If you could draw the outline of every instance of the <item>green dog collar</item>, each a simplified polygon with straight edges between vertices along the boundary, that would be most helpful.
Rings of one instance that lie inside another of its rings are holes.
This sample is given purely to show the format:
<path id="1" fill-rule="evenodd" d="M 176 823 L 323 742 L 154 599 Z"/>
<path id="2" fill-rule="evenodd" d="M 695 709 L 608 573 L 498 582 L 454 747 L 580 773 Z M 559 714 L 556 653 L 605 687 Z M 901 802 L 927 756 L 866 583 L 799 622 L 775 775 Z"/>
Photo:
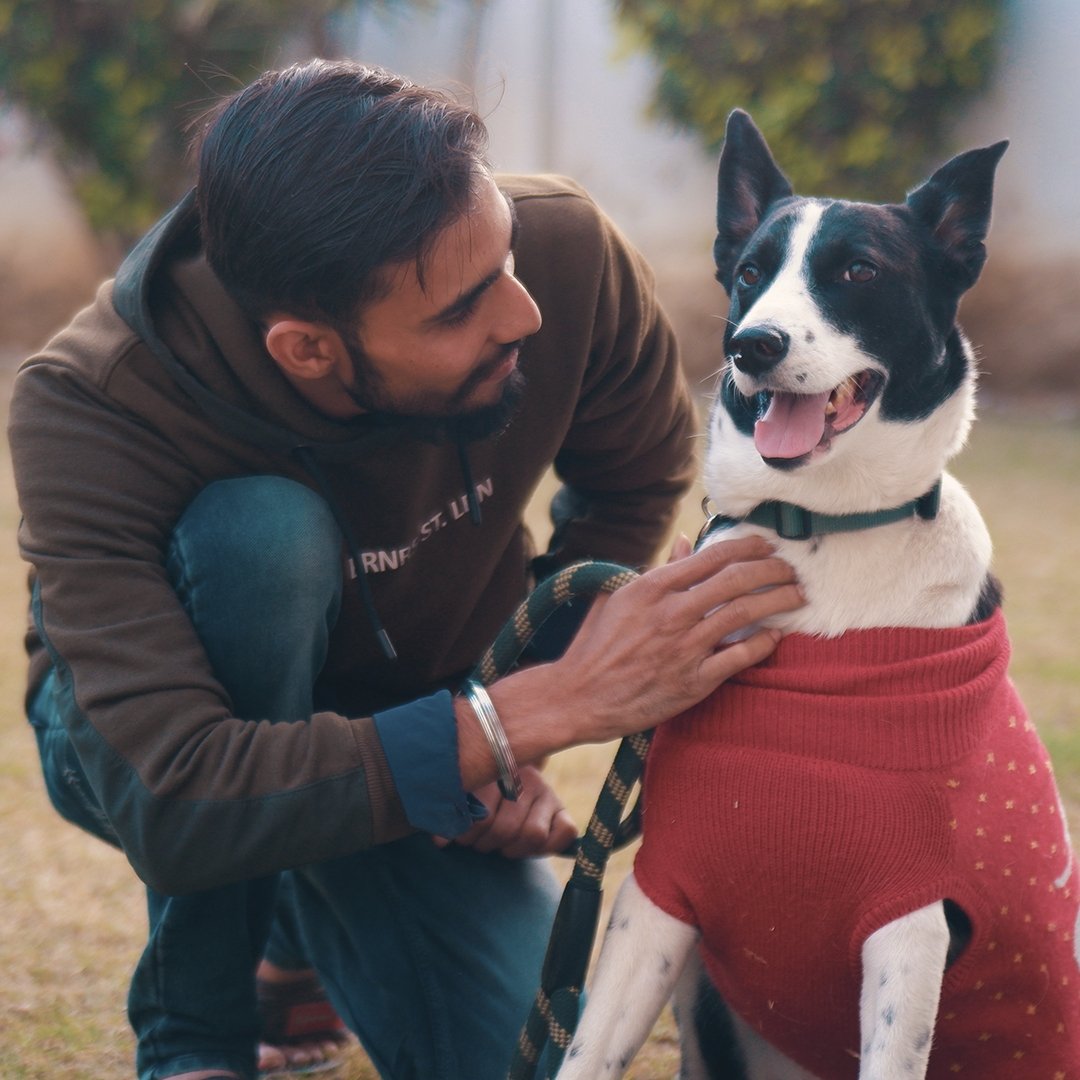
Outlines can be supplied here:
<path id="1" fill-rule="evenodd" d="M 774 531 L 784 539 L 801 541 L 826 534 L 858 531 L 886 525 L 916 516 L 926 521 L 936 518 L 940 504 L 941 484 L 940 478 L 933 487 L 921 496 L 896 507 L 876 511 L 835 515 L 814 512 L 793 504 L 780 501 L 769 501 L 760 504 L 743 517 L 733 517 L 721 514 L 708 514 L 709 497 L 703 499 L 702 508 L 708 518 L 698 536 L 697 546 L 715 532 L 730 528 L 740 523 L 754 524 Z"/>

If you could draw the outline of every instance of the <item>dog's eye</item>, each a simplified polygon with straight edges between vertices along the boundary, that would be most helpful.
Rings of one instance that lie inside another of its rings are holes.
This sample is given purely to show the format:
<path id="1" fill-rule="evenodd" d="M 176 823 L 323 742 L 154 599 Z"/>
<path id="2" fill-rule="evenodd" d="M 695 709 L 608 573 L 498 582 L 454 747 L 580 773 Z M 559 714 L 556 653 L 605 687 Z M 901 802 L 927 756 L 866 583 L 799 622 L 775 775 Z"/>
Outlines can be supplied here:
<path id="1" fill-rule="evenodd" d="M 755 264 L 747 263 L 741 269 L 738 275 L 737 280 L 739 284 L 748 287 L 754 286 L 761 281 L 761 273 L 759 269 Z"/>
<path id="2" fill-rule="evenodd" d="M 876 267 L 871 263 L 861 260 L 856 260 L 845 270 L 842 276 L 843 280 L 847 282 L 862 284 L 867 283 L 875 279 L 878 272 Z"/>

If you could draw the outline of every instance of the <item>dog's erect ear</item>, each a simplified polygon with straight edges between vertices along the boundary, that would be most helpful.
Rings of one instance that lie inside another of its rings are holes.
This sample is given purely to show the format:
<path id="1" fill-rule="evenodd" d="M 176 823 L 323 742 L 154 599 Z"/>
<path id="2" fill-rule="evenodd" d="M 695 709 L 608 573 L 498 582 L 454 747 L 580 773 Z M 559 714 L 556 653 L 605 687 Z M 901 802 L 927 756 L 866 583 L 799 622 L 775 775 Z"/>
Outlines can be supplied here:
<path id="1" fill-rule="evenodd" d="M 730 288 L 738 256 L 772 204 L 793 194 L 791 184 L 777 166 L 763 136 L 746 112 L 736 109 L 729 115 L 718 171 L 717 218 L 717 235 L 714 245 L 714 258 L 717 268 L 717 277 L 726 289 Z"/>
<path id="2" fill-rule="evenodd" d="M 990 222 L 994 174 L 997 165 L 1009 144 L 1006 140 L 990 146 L 965 152 L 953 158 L 934 173 L 925 183 L 909 194 L 906 204 L 918 220 L 928 227 L 953 261 L 962 271 L 964 288 L 970 288 L 978 278 L 986 258 L 985 240 Z"/>

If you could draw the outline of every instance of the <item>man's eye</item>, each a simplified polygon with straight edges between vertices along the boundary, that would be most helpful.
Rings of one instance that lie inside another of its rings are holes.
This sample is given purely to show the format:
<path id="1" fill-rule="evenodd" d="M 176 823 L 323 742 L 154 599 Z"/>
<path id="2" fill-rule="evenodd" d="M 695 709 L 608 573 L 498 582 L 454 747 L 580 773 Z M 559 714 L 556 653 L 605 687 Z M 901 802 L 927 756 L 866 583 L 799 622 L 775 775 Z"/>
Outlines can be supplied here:
<path id="1" fill-rule="evenodd" d="M 747 287 L 751 287 L 759 283 L 761 279 L 761 273 L 759 269 L 755 264 L 747 263 L 740 270 L 737 280 L 740 285 Z"/>
<path id="2" fill-rule="evenodd" d="M 443 319 L 442 325 L 446 328 L 451 329 L 462 326 L 474 315 L 477 307 L 477 300 L 472 300 Z"/>
<path id="3" fill-rule="evenodd" d="M 856 260 L 843 272 L 842 279 L 847 282 L 861 284 L 868 283 L 876 278 L 878 271 L 874 265 L 864 260 Z"/>

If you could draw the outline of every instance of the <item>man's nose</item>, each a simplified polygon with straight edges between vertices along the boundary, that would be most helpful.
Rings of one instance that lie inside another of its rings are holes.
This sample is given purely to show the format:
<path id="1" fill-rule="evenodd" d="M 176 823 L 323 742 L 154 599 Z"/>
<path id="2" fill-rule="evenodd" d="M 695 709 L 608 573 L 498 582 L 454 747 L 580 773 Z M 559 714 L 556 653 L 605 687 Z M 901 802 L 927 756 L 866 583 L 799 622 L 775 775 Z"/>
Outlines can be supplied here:
<path id="1" fill-rule="evenodd" d="M 500 314 L 493 329 L 493 336 L 500 342 L 505 343 L 529 337 L 538 332 L 542 324 L 542 318 L 539 308 L 526 288 L 516 277 L 506 277 L 503 292 L 499 298 L 500 304 Z"/>

